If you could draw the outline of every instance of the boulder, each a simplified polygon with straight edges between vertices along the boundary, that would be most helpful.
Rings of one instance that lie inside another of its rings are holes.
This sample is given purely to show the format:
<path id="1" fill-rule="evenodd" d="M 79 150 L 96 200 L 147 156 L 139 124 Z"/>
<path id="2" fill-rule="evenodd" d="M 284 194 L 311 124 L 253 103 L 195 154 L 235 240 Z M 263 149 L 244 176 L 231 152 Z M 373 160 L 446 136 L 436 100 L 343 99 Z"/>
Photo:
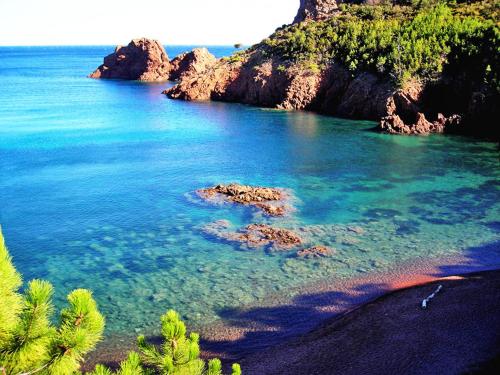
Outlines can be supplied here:
<path id="1" fill-rule="evenodd" d="M 164 48 L 159 41 L 143 38 L 133 40 L 126 46 L 117 46 L 114 52 L 104 58 L 104 62 L 88 77 L 93 78 L 120 79 L 146 81 L 164 81 L 169 79 L 171 68 L 170 61 Z"/>
<path id="2" fill-rule="evenodd" d="M 177 80 L 184 76 L 194 74 L 199 74 L 205 72 L 209 68 L 215 65 L 217 59 L 205 48 L 196 48 L 189 52 L 184 53 L 171 60 L 170 65 L 171 65 L 170 80 Z"/>
<path id="3" fill-rule="evenodd" d="M 300 0 L 300 6 L 297 14 L 294 20 L 294 24 L 308 20 L 322 20 L 331 17 L 338 9 L 338 2 L 340 3 L 343 1 L 331 0 Z"/>

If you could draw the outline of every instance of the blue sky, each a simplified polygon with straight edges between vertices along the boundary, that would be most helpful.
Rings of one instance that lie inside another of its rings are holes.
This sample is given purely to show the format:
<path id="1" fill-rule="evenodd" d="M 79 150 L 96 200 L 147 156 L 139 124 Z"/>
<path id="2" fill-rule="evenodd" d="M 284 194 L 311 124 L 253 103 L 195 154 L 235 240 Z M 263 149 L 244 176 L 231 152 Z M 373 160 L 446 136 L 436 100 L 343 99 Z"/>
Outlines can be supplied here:
<path id="1" fill-rule="evenodd" d="M 251 44 L 259 41 L 271 33 L 277 27 L 292 21 L 299 5 L 299 0 L 147 0 L 140 1 L 122 0 L 87 0 L 83 1 L 65 0 L 0 0 L 0 45 L 92 45 L 99 44 L 108 45 L 123 44 L 134 38 L 143 36 L 158 39 L 165 44 L 180 44 L 227 45 L 237 43 Z"/>

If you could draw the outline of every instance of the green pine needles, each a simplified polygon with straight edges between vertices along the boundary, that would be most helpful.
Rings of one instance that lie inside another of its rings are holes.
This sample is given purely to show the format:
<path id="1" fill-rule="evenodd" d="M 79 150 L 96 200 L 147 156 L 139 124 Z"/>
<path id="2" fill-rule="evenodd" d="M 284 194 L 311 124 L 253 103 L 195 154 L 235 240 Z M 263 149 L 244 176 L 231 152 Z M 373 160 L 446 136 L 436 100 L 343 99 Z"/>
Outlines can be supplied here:
<path id="1" fill-rule="evenodd" d="M 30 281 L 24 293 L 19 292 L 23 282 L 21 276 L 16 270 L 9 254 L 0 228 L 0 375 L 61 375 L 80 374 L 79 369 L 85 354 L 93 350 L 102 337 L 105 322 L 90 291 L 78 288 L 67 296 L 68 306 L 61 311 L 58 327 L 52 324 L 54 309 L 52 304 L 53 288 L 49 282 L 40 280 Z M 200 358 L 199 335 L 195 332 L 186 337 L 186 326 L 175 311 L 171 310 L 161 317 L 161 330 L 164 341 L 160 348 L 147 342 L 144 336 L 138 337 L 139 353 L 131 352 L 115 373 L 103 365 L 99 365 L 88 375 L 151 375 L 155 374 L 168 375 L 222 375 L 222 365 L 220 359 L 212 359 L 207 363 Z M 239 364 L 232 364 L 232 375 L 242 375 Z"/>
<path id="2" fill-rule="evenodd" d="M 10 256 L 5 245 L 4 239 L 0 229 L 0 298 L 1 302 L 0 307 L 0 374 L 11 375 L 49 374 L 58 375 L 73 374 L 79 369 L 83 356 L 95 347 L 96 343 L 101 340 L 104 327 L 104 318 L 99 312 L 90 292 L 79 288 L 68 295 L 68 306 L 61 311 L 59 327 L 52 325 L 51 320 L 54 311 L 52 303 L 53 288 L 50 283 L 40 280 L 34 280 L 29 282 L 24 294 L 19 293 L 22 282 L 21 276 L 14 267 Z"/>
<path id="3" fill-rule="evenodd" d="M 207 363 L 199 358 L 200 351 L 199 344 L 199 335 L 195 332 L 186 337 L 186 327 L 177 312 L 170 310 L 161 317 L 162 333 L 164 341 L 160 348 L 147 342 L 144 336 L 138 336 L 138 346 L 141 356 L 133 352 L 129 354 L 127 360 L 123 362 L 116 374 L 120 375 L 139 374 L 188 375 L 222 375 L 222 365 L 220 359 L 212 359 Z M 91 375 L 109 375 L 113 373 L 103 366 L 99 365 Z M 232 364 L 232 375 L 241 375 L 241 370 L 239 364 Z M 145 367 L 140 367 L 142 363 Z"/>

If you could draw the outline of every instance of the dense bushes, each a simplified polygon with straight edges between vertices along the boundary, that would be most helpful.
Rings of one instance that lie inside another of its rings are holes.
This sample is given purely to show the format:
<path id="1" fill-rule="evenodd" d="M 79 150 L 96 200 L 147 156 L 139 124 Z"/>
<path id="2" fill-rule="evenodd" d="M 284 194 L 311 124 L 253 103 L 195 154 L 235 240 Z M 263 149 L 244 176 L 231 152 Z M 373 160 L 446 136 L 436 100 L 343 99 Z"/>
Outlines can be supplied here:
<path id="1" fill-rule="evenodd" d="M 51 324 L 53 309 L 51 298 L 54 290 L 49 282 L 38 280 L 30 281 L 24 294 L 19 293 L 22 283 L 20 274 L 16 271 L 4 242 L 0 227 L 0 375 L 62 375 L 79 374 L 79 368 L 85 354 L 92 350 L 101 339 L 104 328 L 104 321 L 90 292 L 82 289 L 73 291 L 68 297 L 68 306 L 60 313 L 60 323 L 57 327 Z M 186 327 L 176 312 L 170 310 L 161 319 L 164 342 L 160 349 L 147 342 L 143 335 L 138 338 L 139 353 L 132 352 L 115 373 L 119 375 L 163 374 L 168 375 L 222 375 L 220 359 L 212 359 L 206 364 L 199 356 L 199 335 L 193 332 L 186 338 Z M 91 375 L 109 375 L 114 372 L 99 364 Z M 239 364 L 233 364 L 232 375 L 241 375 Z"/>
<path id="2" fill-rule="evenodd" d="M 401 84 L 412 78 L 427 80 L 436 78 L 444 70 L 457 68 L 456 63 L 460 63 L 459 69 L 479 80 L 485 80 L 498 90 L 498 79 L 496 75 L 499 69 L 498 55 L 500 47 L 500 35 L 498 27 L 493 18 L 498 12 L 498 3 L 492 0 L 469 4 L 449 4 L 429 2 L 419 2 L 411 6 L 373 6 L 343 5 L 341 15 L 322 22 L 306 22 L 282 28 L 262 43 L 268 54 L 290 61 L 308 61 L 313 60 L 322 64 L 332 61 L 340 62 L 352 71 L 366 70 L 391 77 Z"/>

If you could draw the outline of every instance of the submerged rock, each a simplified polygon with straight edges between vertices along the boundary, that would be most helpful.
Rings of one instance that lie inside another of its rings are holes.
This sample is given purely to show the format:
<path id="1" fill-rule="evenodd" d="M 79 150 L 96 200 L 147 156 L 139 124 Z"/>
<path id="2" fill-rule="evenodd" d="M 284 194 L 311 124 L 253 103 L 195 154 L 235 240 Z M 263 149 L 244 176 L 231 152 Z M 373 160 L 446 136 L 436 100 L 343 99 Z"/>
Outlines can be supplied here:
<path id="1" fill-rule="evenodd" d="M 311 258 L 326 257 L 331 256 L 335 254 L 334 250 L 328 247 L 320 245 L 317 245 L 312 247 L 304 249 L 297 251 L 297 256 L 301 258 Z"/>
<path id="2" fill-rule="evenodd" d="M 301 237 L 291 230 L 273 227 L 265 224 L 251 224 L 237 231 L 229 231 L 230 223 L 226 220 L 220 220 L 206 225 L 201 229 L 204 233 L 225 241 L 241 243 L 250 248 L 269 247 L 273 250 L 289 250 L 299 245 L 303 242 Z"/>
<path id="3" fill-rule="evenodd" d="M 210 202 L 224 201 L 246 205 L 250 205 L 256 207 L 265 213 L 271 216 L 283 216 L 287 211 L 287 207 L 284 203 L 288 197 L 283 190 L 275 188 L 261 187 L 255 187 L 246 185 L 234 184 L 226 185 L 217 185 L 213 187 L 197 190 L 197 194 L 203 199 Z"/>
<path id="4" fill-rule="evenodd" d="M 114 52 L 104 58 L 104 62 L 88 77 L 93 78 L 118 79 L 149 81 L 163 81 L 168 80 L 171 69 L 170 61 L 164 48 L 159 41 L 143 38 L 133 40 L 126 46 L 117 46 Z"/>

